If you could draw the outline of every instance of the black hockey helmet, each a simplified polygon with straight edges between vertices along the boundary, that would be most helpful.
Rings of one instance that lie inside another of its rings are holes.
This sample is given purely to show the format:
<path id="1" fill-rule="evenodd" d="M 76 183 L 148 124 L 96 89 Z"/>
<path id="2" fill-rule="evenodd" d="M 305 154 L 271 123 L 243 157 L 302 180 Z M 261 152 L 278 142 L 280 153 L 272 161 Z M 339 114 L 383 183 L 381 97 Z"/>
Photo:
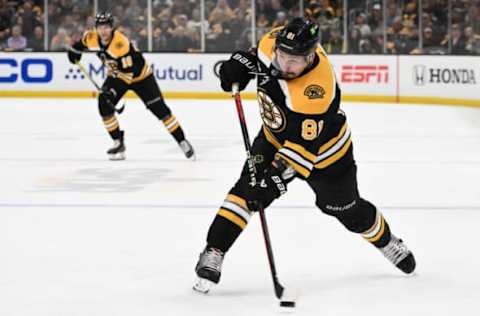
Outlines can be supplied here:
<path id="1" fill-rule="evenodd" d="M 284 28 L 280 30 L 276 37 L 275 47 L 291 55 L 297 55 L 306 56 L 313 52 L 317 46 L 319 39 L 319 25 L 304 18 L 295 18 L 287 24 Z"/>
<path id="2" fill-rule="evenodd" d="M 96 27 L 100 25 L 105 24 L 110 25 L 112 28 L 113 26 L 114 19 L 111 13 L 107 12 L 100 12 L 96 14 L 95 19 L 95 25 Z"/>

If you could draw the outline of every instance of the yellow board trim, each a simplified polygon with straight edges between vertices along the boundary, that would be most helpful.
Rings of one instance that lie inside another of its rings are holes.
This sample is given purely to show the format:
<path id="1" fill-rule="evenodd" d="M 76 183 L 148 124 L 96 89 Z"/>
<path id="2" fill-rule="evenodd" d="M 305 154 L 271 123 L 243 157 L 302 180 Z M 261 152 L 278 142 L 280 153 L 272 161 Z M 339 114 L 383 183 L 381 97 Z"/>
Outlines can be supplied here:
<path id="1" fill-rule="evenodd" d="M 245 199 L 242 198 L 238 196 L 232 194 L 228 194 L 226 198 L 226 200 L 234 203 L 240 206 L 244 209 L 249 213 L 250 213 L 249 209 L 245 200 Z"/>
<path id="2" fill-rule="evenodd" d="M 396 96 L 382 96 L 360 95 L 342 95 L 342 102 L 361 102 L 405 104 L 445 105 L 451 105 L 469 107 L 480 107 L 480 99 L 441 98 L 439 97 L 423 97 L 409 96 L 401 97 L 397 100 Z M 39 91 L 29 90 L 25 91 L 19 90 L 0 90 L 0 98 L 95 98 L 99 94 L 95 91 Z M 212 99 L 231 100 L 231 94 L 223 92 L 189 92 L 171 91 L 162 93 L 166 98 L 173 99 L 203 99 Z M 244 92 L 241 99 L 248 100 L 256 100 L 256 92 Z M 127 98 L 138 98 L 138 96 L 129 90 L 124 97 Z"/>
<path id="3" fill-rule="evenodd" d="M 244 229 L 245 228 L 247 223 L 240 217 L 234 213 L 228 210 L 221 208 L 217 214 L 227 219 L 232 222 L 238 226 L 242 229 Z"/>
<path id="4" fill-rule="evenodd" d="M 334 163 L 344 156 L 347 151 L 352 143 L 352 139 L 350 137 L 346 144 L 338 151 L 334 154 L 328 158 L 316 164 L 315 163 L 315 168 L 321 169 L 325 168 Z"/>

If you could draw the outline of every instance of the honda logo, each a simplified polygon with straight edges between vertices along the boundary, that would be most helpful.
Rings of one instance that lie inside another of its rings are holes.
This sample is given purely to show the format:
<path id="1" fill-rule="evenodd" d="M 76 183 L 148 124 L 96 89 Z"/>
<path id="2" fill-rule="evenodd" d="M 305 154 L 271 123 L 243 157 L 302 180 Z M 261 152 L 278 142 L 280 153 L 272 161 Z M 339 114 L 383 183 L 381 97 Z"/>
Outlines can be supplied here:
<path id="1" fill-rule="evenodd" d="M 417 65 L 413 67 L 413 80 L 415 85 L 421 86 L 425 85 L 426 81 L 426 77 L 425 79 L 426 73 L 426 66 L 422 65 Z"/>

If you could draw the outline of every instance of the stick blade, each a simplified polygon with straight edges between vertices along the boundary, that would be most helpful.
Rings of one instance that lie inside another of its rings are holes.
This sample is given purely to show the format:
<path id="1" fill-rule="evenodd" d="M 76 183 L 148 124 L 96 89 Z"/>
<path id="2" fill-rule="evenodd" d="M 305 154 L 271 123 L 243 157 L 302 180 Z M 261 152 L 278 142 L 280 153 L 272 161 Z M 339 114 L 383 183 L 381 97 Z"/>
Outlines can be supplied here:
<path id="1" fill-rule="evenodd" d="M 297 300 L 299 295 L 298 291 L 293 290 L 289 290 L 285 288 L 280 298 L 280 302 L 279 305 L 281 309 L 285 311 L 292 310 L 292 311 L 295 309 Z"/>

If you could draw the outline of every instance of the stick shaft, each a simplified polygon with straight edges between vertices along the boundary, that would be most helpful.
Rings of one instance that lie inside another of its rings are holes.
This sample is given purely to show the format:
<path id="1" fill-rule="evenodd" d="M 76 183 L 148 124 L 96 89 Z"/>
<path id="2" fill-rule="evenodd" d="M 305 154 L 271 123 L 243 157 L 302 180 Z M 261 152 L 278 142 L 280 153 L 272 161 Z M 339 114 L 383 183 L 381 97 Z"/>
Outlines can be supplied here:
<path id="1" fill-rule="evenodd" d="M 256 183 L 256 171 L 254 161 L 251 152 L 251 148 L 249 136 L 242 104 L 240 94 L 238 90 L 238 84 L 235 83 L 232 87 L 232 92 L 235 102 L 242 133 L 247 159 L 250 175 L 250 185 L 254 186 Z M 258 210 L 261 221 L 261 225 L 268 258 L 271 275 L 274 284 L 275 294 L 279 300 L 282 296 L 284 288 L 280 283 L 278 279 L 269 232 L 265 212 L 262 204 L 258 202 Z"/>

